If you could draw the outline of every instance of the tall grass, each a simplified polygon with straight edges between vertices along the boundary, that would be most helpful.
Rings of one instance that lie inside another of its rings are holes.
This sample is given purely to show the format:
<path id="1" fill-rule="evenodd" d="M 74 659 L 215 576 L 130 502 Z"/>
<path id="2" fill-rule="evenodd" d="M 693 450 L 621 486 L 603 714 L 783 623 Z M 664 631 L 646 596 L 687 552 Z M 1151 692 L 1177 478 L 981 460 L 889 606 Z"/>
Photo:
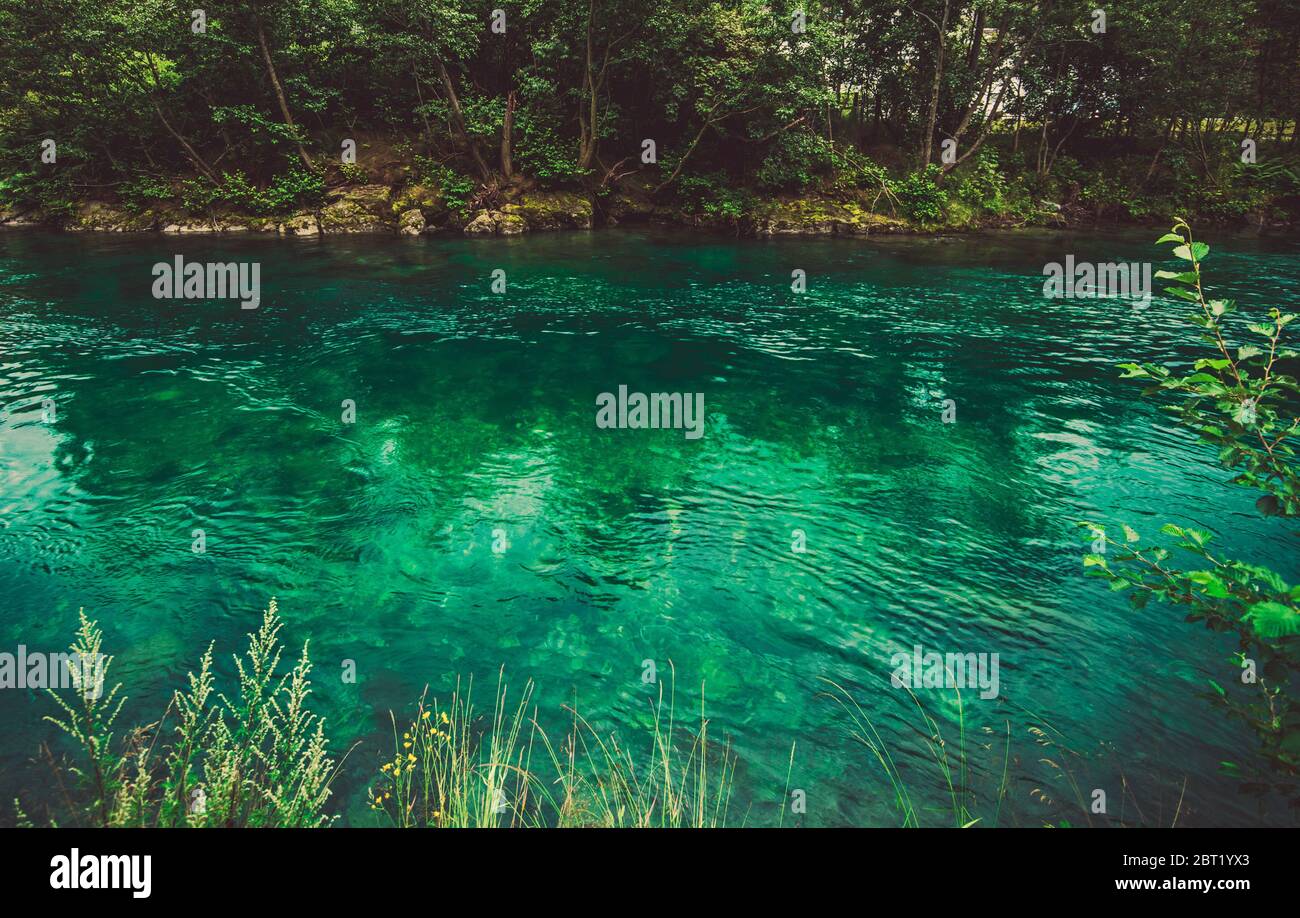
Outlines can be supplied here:
<path id="1" fill-rule="evenodd" d="M 702 694 L 696 729 L 684 730 L 676 721 L 675 672 L 666 699 L 663 684 L 651 708 L 651 729 L 635 749 L 613 734 L 601 734 L 574 706 L 564 706 L 572 725 L 554 741 L 538 723 L 531 680 L 512 701 L 503 674 L 499 674 L 491 711 L 480 718 L 473 707 L 473 681 L 457 685 L 446 705 L 423 696 L 411 721 L 399 730 L 393 714 L 394 755 L 382 764 L 368 793 L 371 809 L 391 824 L 407 827 L 719 827 L 727 823 L 735 761 L 728 745 L 711 747 Z"/>
<path id="2" fill-rule="evenodd" d="M 921 734 L 949 803 L 941 823 L 961 828 L 968 828 L 988 819 L 988 824 L 997 825 L 1006 796 L 1010 754 L 1010 728 L 1008 724 L 1001 778 L 990 813 L 980 814 L 970 785 L 970 766 L 964 706 L 959 690 L 956 695 L 958 716 L 956 743 L 946 740 L 940 727 L 911 689 L 903 686 L 919 713 L 924 729 Z M 834 690 L 826 694 L 837 702 L 848 715 L 851 723 L 850 733 L 853 739 L 869 750 L 885 774 L 903 827 L 920 827 L 924 825 L 924 815 L 914 803 L 902 770 L 889 744 L 884 741 L 871 719 L 848 690 L 831 680 L 824 679 Z"/>
<path id="3" fill-rule="evenodd" d="M 478 710 L 473 679 L 458 681 L 445 701 L 424 692 L 408 721 L 390 712 L 392 754 L 379 764 L 366 792 L 375 822 L 403 827 L 467 828 L 530 827 L 719 827 L 731 824 L 736 758 L 729 743 L 712 740 L 702 685 L 698 708 L 679 716 L 675 668 L 649 704 L 647 728 L 625 735 L 596 728 L 574 703 L 563 707 L 567 726 L 552 736 L 540 723 L 531 679 L 513 694 L 500 672 L 488 707 Z M 89 685 L 86 667 L 70 667 L 73 691 L 68 699 L 51 690 L 62 715 L 46 718 L 66 733 L 78 751 L 74 762 L 59 761 L 46 749 L 63 805 L 53 823 L 127 827 L 327 826 L 337 818 L 325 813 L 338 767 L 328 754 L 323 721 L 308 710 L 311 667 L 306 643 L 293 666 L 283 670 L 278 609 L 273 598 L 242 656 L 234 656 L 237 690 L 229 696 L 216 691 L 210 644 L 184 689 L 175 691 L 160 720 L 114 736 L 124 701 L 120 684 L 102 692 L 113 658 L 102 658 L 103 631 L 83 614 L 71 652 L 75 660 L 102 660 L 95 685 Z M 826 679 L 827 693 L 849 717 L 849 734 L 880 767 L 901 827 L 1003 825 L 1011 759 L 1011 726 L 972 741 L 960 692 L 955 727 L 942 728 L 911 689 L 906 691 L 919 716 L 923 761 L 902 763 L 898 741 L 886 741 L 860 703 L 840 684 Z M 1048 780 L 1028 793 L 1045 811 L 1038 824 L 1071 826 L 1063 811 L 1083 824 L 1117 824 L 1111 817 L 1092 818 L 1088 786 L 1072 770 L 1086 757 L 1061 743 L 1058 730 L 1031 727 L 1038 762 L 1049 769 Z M 1164 823 L 1163 813 L 1149 820 L 1122 774 L 1120 826 L 1131 801 L 1141 824 Z M 1000 750 L 1002 761 L 998 771 L 973 768 L 972 757 Z M 794 742 L 777 824 L 784 825 L 796 748 Z M 997 788 L 982 796 L 973 791 L 973 775 L 986 786 L 993 776 Z M 918 800 L 934 801 L 936 785 L 946 805 L 922 806 Z M 926 783 L 924 796 L 914 792 L 917 779 Z M 1065 784 L 1059 803 L 1051 786 Z M 20 824 L 29 821 L 15 801 Z M 1172 822 L 1182 813 L 1181 793 Z"/>
<path id="4" fill-rule="evenodd" d="M 900 744 L 887 742 L 852 693 L 833 680 L 823 679 L 833 690 L 822 693 L 836 702 L 848 714 L 851 737 L 868 751 L 884 773 L 901 827 L 997 827 L 1006 823 L 1012 758 L 1012 735 L 1010 719 L 1000 731 L 982 726 L 979 738 L 973 738 L 967 726 L 966 708 L 960 691 L 955 689 L 956 711 L 955 736 L 948 735 L 910 687 L 902 686 L 920 718 L 919 734 L 927 754 L 920 765 L 900 766 Z M 1162 810 L 1150 814 L 1144 811 L 1135 788 L 1121 767 L 1117 781 L 1109 779 L 1112 791 L 1118 791 L 1118 813 L 1113 798 L 1098 811 L 1093 782 L 1081 783 L 1080 771 L 1096 774 L 1096 757 L 1069 746 L 1061 732 L 1036 713 L 1008 702 L 1032 721 L 1027 728 L 1037 765 L 1044 769 L 1042 780 L 1027 791 L 1030 802 L 1041 810 L 1032 823 L 1046 828 L 1176 826 L 1183 812 L 1184 778 L 1170 817 Z M 973 758 L 1001 749 L 1001 765 L 984 782 L 989 791 L 983 795 L 977 793 Z M 931 789 L 936 783 L 948 806 L 924 808 L 916 804 L 912 789 L 919 779 Z"/>

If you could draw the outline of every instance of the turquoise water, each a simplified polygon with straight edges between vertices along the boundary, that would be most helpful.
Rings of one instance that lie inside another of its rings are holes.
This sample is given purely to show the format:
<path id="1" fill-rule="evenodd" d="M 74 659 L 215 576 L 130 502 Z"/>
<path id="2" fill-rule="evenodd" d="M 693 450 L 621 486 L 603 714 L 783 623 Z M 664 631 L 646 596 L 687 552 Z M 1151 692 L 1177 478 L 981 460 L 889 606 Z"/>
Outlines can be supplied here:
<path id="1" fill-rule="evenodd" d="M 336 787 L 343 820 L 365 825 L 364 784 L 392 743 L 387 710 L 409 711 L 424 686 L 445 697 L 459 674 L 476 676 L 486 701 L 501 666 L 513 686 L 534 678 L 540 720 L 564 724 L 563 703 L 576 701 L 599 728 L 642 737 L 654 688 L 642 683 L 643 659 L 675 667 L 679 704 L 692 709 L 704 684 L 712 738 L 729 737 L 738 758 L 733 822 L 775 823 L 795 742 L 789 786 L 807 791 L 807 825 L 896 824 L 887 782 L 870 752 L 854 741 L 824 679 L 847 686 L 893 749 L 928 820 L 943 823 L 946 800 L 905 697 L 888 683 L 893 653 L 912 649 L 1000 654 L 999 698 L 964 697 L 974 792 L 986 803 L 1000 778 L 1007 731 L 1013 748 L 1001 824 L 1033 825 L 1062 816 L 1072 794 L 1029 728 L 1049 723 L 1079 755 L 1070 767 L 1081 788 L 1107 788 L 1114 813 L 1128 781 L 1127 821 L 1168 824 L 1182 794 L 1181 824 L 1287 823 L 1281 808 L 1245 799 L 1217 763 L 1248 760 L 1253 740 L 1198 696 L 1207 678 L 1231 679 L 1231 642 L 1154 605 L 1139 614 L 1082 572 L 1074 520 L 1126 521 L 1150 533 L 1166 520 L 1204 527 L 1297 580 L 1300 563 L 1211 458 L 1113 370 L 1117 362 L 1190 354 L 1195 340 L 1169 301 L 1139 312 L 1116 300 L 1044 300 L 1043 263 L 1151 259 L 1149 236 L 1013 235 L 943 239 L 755 241 L 625 230 L 484 240 L 117 238 L 8 233 L 0 241 L 0 532 L 0 651 L 65 647 L 81 606 L 104 625 L 133 720 L 154 719 L 209 640 L 232 652 L 276 594 L 291 645 L 310 637 L 318 678 L 315 697 L 338 751 L 359 741 Z M 0 800 L 39 801 L 50 784 L 36 749 L 53 735 L 39 691 L 0 691 Z M 263 306 L 152 300 L 150 266 L 180 253 L 190 259 L 260 261 Z M 1297 246 L 1240 242 L 1217 247 L 1208 268 L 1248 310 L 1296 300 L 1300 278 Z M 597 429 L 595 396 L 624 384 L 632 391 L 704 393 L 706 431 Z M 955 739 L 953 692 L 922 690 L 925 705 Z M 191 552 L 191 529 L 206 530 L 207 553 Z M 807 293 L 790 292 L 792 270 L 807 271 Z M 357 684 L 339 679 L 342 660 L 356 660 Z M 356 424 L 340 422 L 342 400 L 356 401 Z M 941 422 L 943 399 L 956 402 L 956 423 Z M 793 529 L 806 532 L 807 552 L 791 551 Z M 506 271 L 506 293 L 490 290 L 496 268 Z"/>

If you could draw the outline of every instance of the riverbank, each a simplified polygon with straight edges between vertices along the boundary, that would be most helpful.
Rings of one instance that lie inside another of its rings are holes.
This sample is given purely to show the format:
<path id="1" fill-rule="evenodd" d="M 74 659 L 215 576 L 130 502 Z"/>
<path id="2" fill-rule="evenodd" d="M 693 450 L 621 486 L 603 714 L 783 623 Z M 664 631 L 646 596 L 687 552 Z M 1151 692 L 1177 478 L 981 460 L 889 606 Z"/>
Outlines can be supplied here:
<path id="1" fill-rule="evenodd" d="M 159 199 L 140 206 L 112 200 L 87 200 L 57 211 L 0 209 L 0 226 L 56 229 L 68 232 L 149 233 L 180 235 L 250 233 L 300 237 L 349 235 L 420 236 L 502 236 L 631 225 L 675 226 L 722 231 L 745 237 L 927 235 L 1031 227 L 1058 228 L 1134 227 L 1162 223 L 1162 219 L 1138 221 L 1101 218 L 1083 209 L 1040 201 L 1029 214 L 969 214 L 933 222 L 916 221 L 901 213 L 878 212 L 859 199 L 818 195 L 777 197 L 725 214 L 693 212 L 683 207 L 656 203 L 636 194 L 616 194 L 600 206 L 579 192 L 533 189 L 495 207 L 459 211 L 448 204 L 439 190 L 428 186 L 369 183 L 328 188 L 317 206 L 300 208 L 281 214 L 261 214 L 224 207 L 197 214 L 172 201 Z M 1224 228 L 1251 234 L 1287 231 L 1291 224 L 1261 215 L 1224 223 Z"/>
<path id="2" fill-rule="evenodd" d="M 271 216 L 226 208 L 197 214 L 167 200 L 155 200 L 141 207 L 110 200 L 86 200 L 57 212 L 12 209 L 0 212 L 0 226 L 53 228 L 74 232 L 151 233 L 176 234 L 266 233 L 287 236 L 374 234 L 410 237 L 428 235 L 500 236 L 634 224 L 652 224 L 726 230 L 748 236 L 810 235 L 815 236 L 892 234 L 949 231 L 960 227 L 919 223 L 899 215 L 876 213 L 858 201 L 817 196 L 775 198 L 738 213 L 723 215 L 692 213 L 683 208 L 659 204 L 634 194 L 618 194 L 598 208 L 589 197 L 570 191 L 529 190 L 495 207 L 459 210 L 448 204 L 440 190 L 423 185 L 366 184 L 337 187 L 325 191 L 320 205 Z M 1045 210 L 1041 224 L 1064 225 L 1064 220 Z M 1011 225 L 1004 219 L 987 224 Z"/>

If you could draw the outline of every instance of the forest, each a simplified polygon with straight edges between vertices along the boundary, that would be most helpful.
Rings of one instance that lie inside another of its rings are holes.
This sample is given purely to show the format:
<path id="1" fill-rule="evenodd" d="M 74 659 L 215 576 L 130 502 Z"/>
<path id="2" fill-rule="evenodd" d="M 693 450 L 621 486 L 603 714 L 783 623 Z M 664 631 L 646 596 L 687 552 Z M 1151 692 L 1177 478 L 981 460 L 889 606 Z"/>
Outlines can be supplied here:
<path id="1" fill-rule="evenodd" d="M 0 220 L 114 229 L 157 228 L 198 215 L 238 214 L 240 227 L 293 229 L 295 213 L 319 231 L 373 229 L 511 231 L 567 221 L 586 225 L 645 219 L 752 230 L 829 232 L 1085 221 L 1156 221 L 1174 215 L 1271 228 L 1291 222 L 1299 201 L 1300 7 L 1296 0 L 1092 0 L 873 0 L 772 4 L 750 0 L 527 0 L 523 3 L 410 0 L 295 0 L 182 4 L 165 0 L 2 0 L 0 36 L 9 64 L 0 94 Z"/>

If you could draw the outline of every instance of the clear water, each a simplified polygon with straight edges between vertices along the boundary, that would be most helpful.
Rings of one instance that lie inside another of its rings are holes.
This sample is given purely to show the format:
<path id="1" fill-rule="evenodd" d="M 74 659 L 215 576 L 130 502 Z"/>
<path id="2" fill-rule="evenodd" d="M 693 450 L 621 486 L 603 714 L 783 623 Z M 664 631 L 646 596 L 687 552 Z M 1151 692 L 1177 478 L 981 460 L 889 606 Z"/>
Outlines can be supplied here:
<path id="1" fill-rule="evenodd" d="M 750 241 L 631 230 L 484 240 L 318 240 L 0 235 L 0 436 L 0 650 L 63 648 L 82 606 L 102 623 L 130 697 L 126 718 L 153 719 L 209 641 L 234 651 L 276 594 L 291 644 L 310 637 L 318 678 L 315 700 L 338 750 L 360 740 L 338 785 L 338 812 L 352 825 L 369 819 L 358 797 L 391 742 L 388 709 L 409 710 L 424 686 L 445 697 L 459 673 L 490 686 L 502 665 L 511 684 L 536 679 L 539 719 L 563 724 L 562 703 L 574 701 L 602 728 L 640 738 L 654 689 L 641 683 L 643 659 L 675 666 L 679 704 L 692 709 L 703 685 L 714 738 L 730 737 L 738 760 L 733 822 L 775 824 L 794 742 L 791 786 L 807 791 L 809 825 L 896 824 L 888 783 L 821 680 L 848 686 L 893 750 L 927 821 L 943 823 L 947 799 L 922 744 L 918 716 L 888 680 L 892 653 L 912 648 L 1000 653 L 1000 698 L 964 696 L 974 791 L 985 804 L 1001 776 L 1006 731 L 1013 751 L 1000 823 L 1032 825 L 1060 817 L 1071 795 L 1028 729 L 1047 722 L 1084 756 L 1072 765 L 1078 785 L 1128 799 L 1125 819 L 1167 825 L 1182 794 L 1181 824 L 1286 823 L 1290 816 L 1241 796 L 1217 763 L 1249 760 L 1252 739 L 1198 696 L 1207 678 L 1230 679 L 1232 642 L 1155 605 L 1140 613 L 1082 573 L 1075 520 L 1127 521 L 1150 532 L 1167 520 L 1204 527 L 1295 580 L 1300 561 L 1211 459 L 1114 371 L 1116 362 L 1191 354 L 1195 339 L 1168 301 L 1139 312 L 1115 300 L 1043 300 L 1041 267 L 1070 253 L 1092 262 L 1159 258 L 1147 232 L 1132 236 L 1011 235 L 944 239 Z M 252 259 L 261 262 L 262 308 L 152 300 L 150 265 L 180 253 L 193 260 Z M 53 735 L 39 691 L 0 691 L 0 800 L 38 801 L 50 783 L 36 750 Z M 1217 247 L 1209 267 L 1247 310 L 1296 300 L 1300 279 L 1296 245 L 1239 242 Z M 636 392 L 704 392 L 706 435 L 690 441 L 678 430 L 598 430 L 594 397 L 623 383 Z M 920 694 L 952 740 L 957 707 L 950 691 Z M 190 551 L 194 527 L 207 530 L 207 554 Z M 357 424 L 340 423 L 342 400 L 356 400 Z M 793 269 L 807 271 L 808 293 L 790 292 Z M 357 684 L 339 679 L 342 659 L 356 660 Z M 944 398 L 956 400 L 957 423 L 940 423 Z M 506 270 L 507 293 L 490 292 L 494 268 Z M 807 553 L 791 552 L 792 529 L 807 532 Z M 493 529 L 506 529 L 509 549 L 493 553 Z M 42 422 L 41 399 L 55 399 L 57 420 Z"/>

